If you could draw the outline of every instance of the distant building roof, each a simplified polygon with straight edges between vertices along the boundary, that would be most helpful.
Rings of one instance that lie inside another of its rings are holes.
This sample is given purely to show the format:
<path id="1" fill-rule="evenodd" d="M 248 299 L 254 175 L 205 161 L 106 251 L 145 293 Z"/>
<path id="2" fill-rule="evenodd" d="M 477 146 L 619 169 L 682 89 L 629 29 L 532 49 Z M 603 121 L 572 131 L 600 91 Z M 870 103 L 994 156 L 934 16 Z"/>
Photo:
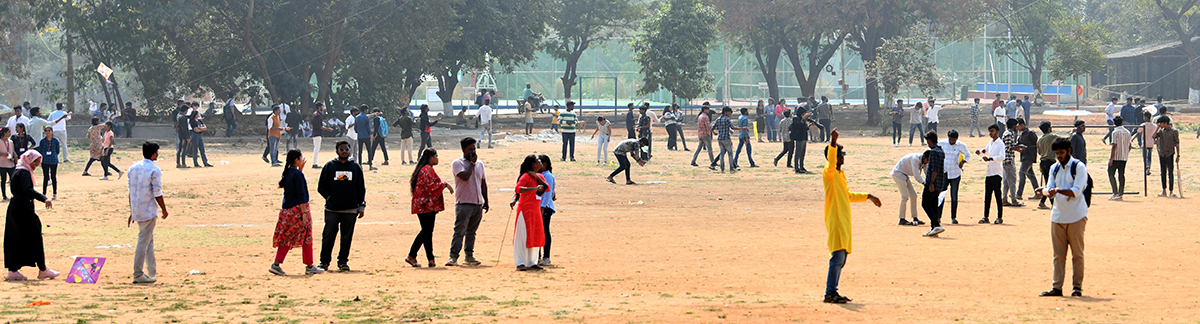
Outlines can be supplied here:
<path id="1" fill-rule="evenodd" d="M 1160 51 L 1176 48 L 1181 45 L 1181 41 L 1172 41 L 1166 42 L 1158 43 L 1141 47 L 1132 48 L 1122 51 L 1106 55 L 1106 59 L 1114 59 L 1136 57 Z M 1195 37 L 1191 39 L 1193 43 L 1200 42 L 1200 37 Z"/>

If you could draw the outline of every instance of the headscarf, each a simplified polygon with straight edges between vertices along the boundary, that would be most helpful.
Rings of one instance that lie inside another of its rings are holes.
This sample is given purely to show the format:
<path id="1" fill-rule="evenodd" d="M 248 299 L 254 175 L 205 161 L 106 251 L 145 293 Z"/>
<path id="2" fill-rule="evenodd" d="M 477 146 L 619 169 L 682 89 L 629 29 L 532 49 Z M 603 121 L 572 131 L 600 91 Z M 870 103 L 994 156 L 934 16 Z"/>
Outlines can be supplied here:
<path id="1" fill-rule="evenodd" d="M 36 177 L 32 175 L 35 168 L 32 164 L 35 161 L 43 157 L 37 150 L 28 150 L 18 158 L 16 169 L 23 169 L 29 171 L 31 175 L 31 182 L 36 188 Z"/>

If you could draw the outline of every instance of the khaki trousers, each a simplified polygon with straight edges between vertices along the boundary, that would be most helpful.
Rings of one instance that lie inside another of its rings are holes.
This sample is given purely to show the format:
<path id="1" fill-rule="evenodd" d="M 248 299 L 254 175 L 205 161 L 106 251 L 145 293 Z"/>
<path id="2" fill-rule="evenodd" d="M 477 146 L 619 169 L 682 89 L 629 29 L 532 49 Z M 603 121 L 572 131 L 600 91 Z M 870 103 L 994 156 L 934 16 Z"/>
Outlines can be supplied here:
<path id="1" fill-rule="evenodd" d="M 1072 267 L 1073 273 L 1072 282 L 1073 288 L 1082 288 L 1082 283 L 1084 275 L 1084 234 L 1087 221 L 1086 217 L 1079 221 L 1069 224 L 1051 223 L 1052 244 L 1054 253 L 1053 265 L 1054 269 L 1053 278 L 1053 288 L 1062 290 L 1065 273 L 1065 263 L 1068 247 L 1072 255 Z"/>

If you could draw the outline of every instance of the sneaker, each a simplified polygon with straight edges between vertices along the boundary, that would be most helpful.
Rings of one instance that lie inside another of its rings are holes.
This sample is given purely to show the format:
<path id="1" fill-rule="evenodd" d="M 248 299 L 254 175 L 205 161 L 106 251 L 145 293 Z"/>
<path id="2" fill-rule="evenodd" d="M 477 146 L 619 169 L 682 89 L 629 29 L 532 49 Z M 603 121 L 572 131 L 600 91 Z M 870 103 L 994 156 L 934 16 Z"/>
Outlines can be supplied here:
<path id="1" fill-rule="evenodd" d="M 328 264 L 324 263 L 320 263 L 322 264 L 318 264 L 316 267 L 321 269 L 323 271 L 328 271 L 329 267 Z"/>
<path id="2" fill-rule="evenodd" d="M 1164 191 L 1164 193 L 1161 193 L 1156 196 L 1158 197 L 1167 197 L 1167 195 Z"/>
<path id="3" fill-rule="evenodd" d="M 481 262 L 476 259 L 472 257 L 468 256 L 465 261 L 464 264 L 470 266 L 477 266 L 481 264 Z"/>
<path id="4" fill-rule="evenodd" d="M 1081 288 L 1075 288 L 1071 294 L 1072 297 L 1082 297 L 1082 293 Z"/>
<path id="5" fill-rule="evenodd" d="M 1172 194 L 1171 193 L 1170 198 L 1177 198 L 1179 197 L 1175 194 Z"/>
<path id="6" fill-rule="evenodd" d="M 319 266 L 308 266 L 305 271 L 307 275 L 311 275 L 320 274 L 325 272 L 324 268 L 323 268 Z"/>
<path id="7" fill-rule="evenodd" d="M 10 271 L 4 280 L 9 281 L 23 281 L 28 279 L 23 275 L 18 272 Z"/>
<path id="8" fill-rule="evenodd" d="M 824 299 L 824 303 L 843 304 L 848 302 L 852 300 L 851 299 L 847 297 L 841 296 L 837 294 L 832 294 L 834 295 L 826 295 Z"/>
<path id="9" fill-rule="evenodd" d="M 389 165 L 389 162 L 388 161 L 384 161 L 381 165 L 385 166 Z"/>
<path id="10" fill-rule="evenodd" d="M 338 266 L 338 271 L 341 272 L 347 272 L 351 271 L 351 270 L 347 263 L 339 263 Z"/>
<path id="11" fill-rule="evenodd" d="M 990 223 L 989 219 L 986 217 L 985 217 L 978 222 L 980 224 L 986 224 Z"/>
<path id="12" fill-rule="evenodd" d="M 99 180 L 108 180 L 108 177 L 106 176 L 99 178 Z M 1164 195 L 1160 195 L 1161 198 Z"/>
<path id="13" fill-rule="evenodd" d="M 57 195 L 55 193 L 53 196 L 52 194 L 51 200 L 55 200 L 57 199 Z"/>
<path id="14" fill-rule="evenodd" d="M 269 272 L 273 274 L 283 276 L 287 274 L 282 270 L 278 264 L 272 264 L 270 268 L 269 267 Z"/>
<path id="15" fill-rule="evenodd" d="M 1000 225 L 998 224 L 1003 224 L 1003 219 L 998 217 L 993 224 Z"/>
<path id="16" fill-rule="evenodd" d="M 897 144 L 892 145 L 895 147 L 899 147 L 899 145 Z"/>
<path id="17" fill-rule="evenodd" d="M 1039 205 L 1038 208 L 1039 209 L 1043 210 L 1047 210 L 1051 209 L 1051 207 L 1043 205 Z"/>
<path id="18" fill-rule="evenodd" d="M 526 271 L 529 269 L 526 266 L 522 265 L 517 265 L 516 270 L 519 271 Z"/>
<path id="19" fill-rule="evenodd" d="M 905 226 L 910 226 L 914 224 L 905 219 L 900 219 L 898 225 Z"/>
<path id="20" fill-rule="evenodd" d="M 539 266 L 550 266 L 552 265 L 551 260 L 550 258 L 542 258 L 538 263 Z"/>
<path id="21" fill-rule="evenodd" d="M 1059 297 L 1063 296 L 1062 290 L 1060 289 L 1055 288 L 1048 291 L 1043 292 L 1038 296 L 1045 297 Z"/>
<path id="22" fill-rule="evenodd" d="M 455 258 L 451 258 L 443 265 L 449 267 L 456 266 L 458 265 L 457 262 Z"/>
<path id="23" fill-rule="evenodd" d="M 1109 200 L 1118 201 L 1123 201 L 1123 196 L 1116 196 L 1112 198 Z"/>
<path id="24" fill-rule="evenodd" d="M 154 278 L 144 275 L 139 275 L 133 279 L 133 283 L 135 284 L 148 283 L 152 283 L 156 282 L 156 278 Z"/>
<path id="25" fill-rule="evenodd" d="M 118 171 L 118 178 L 117 178 L 118 180 L 122 178 L 125 172 L 121 171 Z"/>
<path id="26" fill-rule="evenodd" d="M 922 235 L 925 237 L 935 237 L 941 233 L 944 232 L 944 228 L 940 227 L 936 227 Z"/>
<path id="27" fill-rule="evenodd" d="M 49 270 L 51 269 L 46 269 L 46 271 L 37 272 L 37 280 L 47 280 L 47 278 L 51 278 L 58 277 L 59 275 L 59 271 Z"/>
<path id="28" fill-rule="evenodd" d="M 912 223 L 914 226 L 918 226 L 926 224 L 925 222 L 918 219 L 914 217 L 914 219 Z"/>
<path id="29" fill-rule="evenodd" d="M 538 271 L 545 270 L 544 268 L 540 266 L 535 264 L 528 267 L 527 266 L 527 270 L 534 271 Z"/>
<path id="30" fill-rule="evenodd" d="M 953 219 L 952 217 L 952 224 L 957 225 L 960 223 L 956 220 L 958 219 Z"/>
<path id="31" fill-rule="evenodd" d="M 214 167 L 213 165 L 205 163 L 203 166 L 206 167 Z"/>

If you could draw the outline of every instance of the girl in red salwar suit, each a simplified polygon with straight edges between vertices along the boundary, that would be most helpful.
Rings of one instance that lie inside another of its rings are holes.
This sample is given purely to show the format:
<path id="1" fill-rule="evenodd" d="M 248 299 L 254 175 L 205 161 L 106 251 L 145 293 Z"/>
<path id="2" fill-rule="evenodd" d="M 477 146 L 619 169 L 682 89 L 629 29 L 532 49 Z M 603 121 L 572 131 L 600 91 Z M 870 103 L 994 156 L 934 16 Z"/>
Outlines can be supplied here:
<path id="1" fill-rule="evenodd" d="M 545 191 L 547 187 L 543 177 L 539 173 L 542 167 L 535 155 L 528 155 L 520 167 L 520 175 L 515 188 L 516 195 L 510 204 L 510 208 L 516 206 L 517 213 L 513 245 L 514 251 L 514 260 L 518 271 L 533 270 L 543 270 L 537 263 L 537 248 L 544 246 L 544 235 L 540 209 L 540 201 L 537 196 Z"/>

